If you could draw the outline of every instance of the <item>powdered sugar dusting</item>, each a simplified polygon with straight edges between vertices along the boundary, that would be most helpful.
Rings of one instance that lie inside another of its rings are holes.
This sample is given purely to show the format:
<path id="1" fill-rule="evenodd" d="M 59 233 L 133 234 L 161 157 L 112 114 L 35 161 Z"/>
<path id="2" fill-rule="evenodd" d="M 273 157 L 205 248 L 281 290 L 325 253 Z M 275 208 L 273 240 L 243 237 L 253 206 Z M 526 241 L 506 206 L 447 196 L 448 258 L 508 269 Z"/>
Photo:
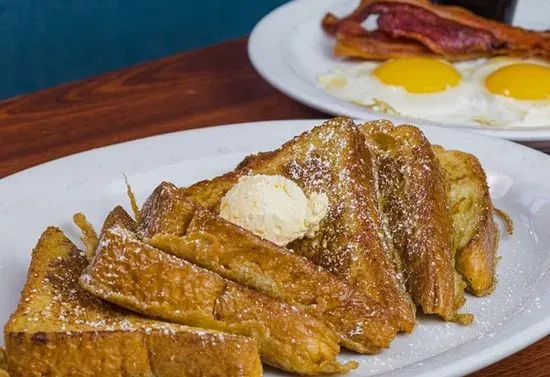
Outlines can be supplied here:
<path id="1" fill-rule="evenodd" d="M 73 334 L 77 335 L 83 332 L 126 331 L 140 331 L 146 334 L 159 333 L 165 336 L 174 336 L 183 334 L 194 337 L 196 342 L 205 342 L 214 344 L 223 341 L 226 334 L 214 331 L 199 329 L 194 329 L 181 325 L 152 320 L 137 316 L 121 308 L 100 299 L 84 290 L 77 281 L 88 263 L 85 254 L 71 245 L 64 244 L 67 254 L 56 257 L 47 265 L 40 268 L 47 268 L 42 272 L 36 270 L 28 281 L 29 287 L 28 294 L 23 301 L 22 315 L 28 324 L 25 328 L 29 331 L 62 332 L 69 336 Z M 39 253 L 45 253 L 39 245 L 34 257 Z M 84 282 L 89 280 L 90 276 L 85 274 L 82 278 Z M 123 229 L 117 229 L 121 233 L 125 233 Z"/>

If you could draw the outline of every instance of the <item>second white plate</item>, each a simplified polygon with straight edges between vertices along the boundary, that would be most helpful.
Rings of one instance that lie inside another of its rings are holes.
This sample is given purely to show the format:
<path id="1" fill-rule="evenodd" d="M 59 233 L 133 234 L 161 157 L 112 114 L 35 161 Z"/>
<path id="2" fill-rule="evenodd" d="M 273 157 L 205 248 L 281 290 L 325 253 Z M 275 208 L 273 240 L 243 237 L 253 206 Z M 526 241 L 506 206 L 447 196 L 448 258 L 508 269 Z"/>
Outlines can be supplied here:
<path id="1" fill-rule="evenodd" d="M 294 0 L 278 8 L 262 19 L 254 29 L 249 39 L 248 52 L 252 63 L 261 76 L 276 88 L 291 97 L 309 106 L 334 115 L 346 115 L 358 119 L 372 120 L 382 117 L 391 119 L 400 123 L 407 123 L 429 125 L 440 125 L 427 121 L 422 121 L 379 113 L 337 98 L 317 86 L 317 77 L 330 71 L 336 66 L 344 64 L 342 60 L 332 56 L 333 39 L 324 34 L 321 28 L 321 20 L 328 11 L 344 16 L 357 6 L 358 0 Z M 542 0 L 520 0 L 516 14 L 515 23 L 533 29 L 550 29 L 547 17 L 550 12 L 550 1 Z M 491 135 L 518 141 L 537 141 L 550 140 L 550 124 L 548 127 L 518 128 L 505 128 L 474 126 L 464 128 Z"/>

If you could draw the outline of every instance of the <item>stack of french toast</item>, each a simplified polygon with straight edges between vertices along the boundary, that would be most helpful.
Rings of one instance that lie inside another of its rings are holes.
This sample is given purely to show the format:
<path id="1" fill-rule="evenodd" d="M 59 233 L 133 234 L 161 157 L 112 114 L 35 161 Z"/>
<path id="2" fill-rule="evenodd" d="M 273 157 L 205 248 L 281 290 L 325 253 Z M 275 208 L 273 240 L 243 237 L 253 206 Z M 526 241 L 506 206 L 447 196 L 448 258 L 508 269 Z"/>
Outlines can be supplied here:
<path id="1" fill-rule="evenodd" d="M 485 174 L 476 156 L 430 144 L 419 128 L 378 121 L 357 125 L 350 119 L 339 116 L 291 140 L 276 150 L 247 157 L 233 172 L 183 188 L 165 182 L 158 185 L 139 211 L 134 203 L 133 217 L 118 205 L 106 218 L 98 237 L 82 216 L 77 217 L 85 247 L 80 250 L 58 228 L 50 227 L 42 235 L 33 253 L 27 281 L 18 307 L 5 327 L 6 353 L 0 363 L 13 376 L 261 376 L 262 363 L 301 375 L 345 373 L 357 367 L 357 362 L 341 363 L 337 358 L 341 347 L 362 354 L 375 354 L 388 347 L 398 332 L 413 332 L 416 309 L 464 325 L 473 322 L 472 314 L 458 312 L 465 301 L 465 290 L 477 296 L 490 294 L 496 285 L 495 268 L 499 236 Z M 320 192 L 328 198 L 328 209 L 313 233 L 281 245 L 220 216 L 221 204 L 228 192 L 245 176 L 282 176 L 298 185 L 307 197 Z"/>

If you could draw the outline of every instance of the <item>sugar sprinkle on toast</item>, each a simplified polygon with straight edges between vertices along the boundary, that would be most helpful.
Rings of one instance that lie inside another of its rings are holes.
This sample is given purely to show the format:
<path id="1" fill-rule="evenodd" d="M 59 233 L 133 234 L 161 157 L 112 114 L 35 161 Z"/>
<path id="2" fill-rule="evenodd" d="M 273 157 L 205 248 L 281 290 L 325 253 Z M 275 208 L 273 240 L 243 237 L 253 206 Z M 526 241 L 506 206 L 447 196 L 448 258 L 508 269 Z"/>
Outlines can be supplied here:
<path id="1" fill-rule="evenodd" d="M 100 375 L 111 376 L 143 375 L 170 376 L 176 371 L 185 376 L 192 376 L 196 370 L 202 370 L 206 375 L 215 376 L 224 371 L 234 376 L 261 376 L 261 367 L 255 342 L 246 338 L 203 329 L 197 329 L 143 318 L 103 301 L 80 288 L 78 281 L 80 274 L 87 265 L 85 253 L 81 251 L 57 228 L 49 227 L 43 234 L 34 250 L 27 280 L 17 309 L 10 318 L 4 330 L 9 371 L 13 377 L 33 375 L 38 376 Z M 110 359 L 109 363 L 102 362 L 106 358 Z"/>

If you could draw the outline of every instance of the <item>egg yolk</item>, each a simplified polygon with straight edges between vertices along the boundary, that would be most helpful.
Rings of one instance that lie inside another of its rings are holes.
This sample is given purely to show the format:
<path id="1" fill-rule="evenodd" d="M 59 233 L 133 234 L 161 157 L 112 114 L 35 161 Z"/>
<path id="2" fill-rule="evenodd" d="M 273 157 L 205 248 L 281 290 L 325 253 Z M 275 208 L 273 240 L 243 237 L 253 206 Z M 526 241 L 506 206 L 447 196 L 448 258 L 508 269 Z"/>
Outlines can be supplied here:
<path id="1" fill-rule="evenodd" d="M 517 64 L 513 64 L 500 68 L 487 77 L 485 84 L 486 88 L 492 93 L 506 96 L 521 100 L 535 100 L 550 99 L 550 68 L 536 64 L 526 63 L 521 63 Z"/>
<path id="2" fill-rule="evenodd" d="M 373 71 L 373 75 L 385 84 L 404 88 L 407 92 L 414 93 L 431 93 L 444 91 L 450 87 L 457 86 L 461 80 L 460 74 L 449 64 L 441 60 L 429 58 L 400 58 L 389 60 L 379 66 Z"/>

